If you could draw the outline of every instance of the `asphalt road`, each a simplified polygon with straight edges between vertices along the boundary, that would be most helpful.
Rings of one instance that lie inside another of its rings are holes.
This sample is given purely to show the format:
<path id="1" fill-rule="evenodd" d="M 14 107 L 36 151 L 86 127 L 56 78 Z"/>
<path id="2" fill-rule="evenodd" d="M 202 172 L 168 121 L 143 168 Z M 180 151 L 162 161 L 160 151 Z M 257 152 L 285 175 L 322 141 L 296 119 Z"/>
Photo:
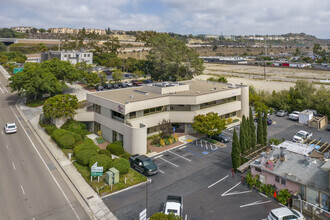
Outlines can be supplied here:
<path id="1" fill-rule="evenodd" d="M 83 209 L 75 194 L 78 192 L 72 191 L 72 186 L 68 186 L 67 179 L 62 178 L 59 168 L 54 159 L 49 157 L 48 154 L 38 142 L 36 138 L 16 108 L 15 104 L 17 99 L 17 95 L 11 94 L 7 86 L 7 80 L 1 72 L 0 74 L 0 124 L 1 128 L 0 137 L 0 167 L 1 171 L 0 180 L 0 196 L 1 200 L 0 211 L 0 219 L 6 220 L 41 219 L 90 219 Z M 3 127 L 6 122 L 15 122 L 18 127 L 17 133 L 11 134 L 5 134 Z"/>

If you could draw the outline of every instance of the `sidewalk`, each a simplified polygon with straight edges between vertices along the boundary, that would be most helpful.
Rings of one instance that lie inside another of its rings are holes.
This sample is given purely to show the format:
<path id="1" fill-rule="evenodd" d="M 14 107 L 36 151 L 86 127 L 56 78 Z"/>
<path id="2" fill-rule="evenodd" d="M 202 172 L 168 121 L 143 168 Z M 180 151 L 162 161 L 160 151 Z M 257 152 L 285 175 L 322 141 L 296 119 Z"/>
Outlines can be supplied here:
<path id="1" fill-rule="evenodd" d="M 40 143 L 44 145 L 61 167 L 66 176 L 71 182 L 87 205 L 89 207 L 83 205 L 87 214 L 93 219 L 102 220 L 115 220 L 117 219 L 104 203 L 98 195 L 89 185 L 77 170 L 70 160 L 63 153 L 43 129 L 39 124 L 39 116 L 42 111 L 42 107 L 34 108 L 30 108 L 26 106 L 21 100 L 17 105 L 19 111 L 24 119 L 28 124 L 31 129 L 35 134 Z"/>

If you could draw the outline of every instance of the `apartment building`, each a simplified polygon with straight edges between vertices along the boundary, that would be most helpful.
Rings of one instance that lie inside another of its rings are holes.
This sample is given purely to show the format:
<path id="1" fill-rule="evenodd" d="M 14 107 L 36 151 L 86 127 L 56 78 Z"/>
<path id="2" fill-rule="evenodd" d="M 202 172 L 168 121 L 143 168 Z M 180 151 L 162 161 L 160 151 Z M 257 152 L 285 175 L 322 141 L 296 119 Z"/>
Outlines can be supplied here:
<path id="1" fill-rule="evenodd" d="M 160 130 L 158 125 L 163 119 L 170 120 L 176 132 L 183 132 L 187 133 L 194 132 L 191 125 L 194 117 L 199 114 L 206 114 L 210 112 L 216 112 L 224 118 L 248 116 L 249 108 L 249 91 L 247 86 L 243 85 L 234 85 L 222 83 L 217 83 L 197 80 L 199 81 L 187 81 L 176 83 L 161 83 L 145 84 L 141 87 L 132 87 L 123 89 L 106 91 L 87 94 L 87 101 L 93 104 L 93 112 L 78 113 L 77 120 L 90 122 L 94 133 L 101 131 L 104 139 L 110 142 L 123 140 L 124 150 L 132 154 L 139 153 L 144 155 L 147 151 L 147 137 L 154 134 Z"/>
<path id="2" fill-rule="evenodd" d="M 69 61 L 70 63 L 75 65 L 76 64 L 81 62 L 85 62 L 88 64 L 92 64 L 93 62 L 93 54 L 92 52 L 74 51 L 47 51 L 49 52 L 42 53 L 41 56 L 41 61 L 52 60 L 50 59 L 57 58 L 62 61 Z"/>
<path id="3" fill-rule="evenodd" d="M 25 33 L 29 33 L 33 28 L 34 30 L 34 27 L 26 27 L 21 26 L 17 27 L 12 27 L 11 29 L 17 32 Z"/>
<path id="4" fill-rule="evenodd" d="M 83 29 L 66 28 L 51 28 L 49 29 L 51 33 L 68 34 L 77 34 Z M 86 34 L 93 33 L 100 35 L 105 35 L 106 33 L 106 31 L 105 30 L 97 29 L 86 29 Z"/>

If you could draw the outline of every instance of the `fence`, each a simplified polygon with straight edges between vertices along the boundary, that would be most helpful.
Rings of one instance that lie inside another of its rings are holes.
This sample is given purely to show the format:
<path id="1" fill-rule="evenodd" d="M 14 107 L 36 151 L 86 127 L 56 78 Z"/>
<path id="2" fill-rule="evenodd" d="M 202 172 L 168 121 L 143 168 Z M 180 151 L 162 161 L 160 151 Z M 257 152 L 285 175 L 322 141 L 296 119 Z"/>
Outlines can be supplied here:
<path id="1" fill-rule="evenodd" d="M 294 207 L 305 215 L 311 217 L 316 220 L 329 220 L 330 218 L 330 212 L 327 211 L 315 205 L 305 201 L 298 198 L 293 198 L 292 203 L 293 207 Z"/>

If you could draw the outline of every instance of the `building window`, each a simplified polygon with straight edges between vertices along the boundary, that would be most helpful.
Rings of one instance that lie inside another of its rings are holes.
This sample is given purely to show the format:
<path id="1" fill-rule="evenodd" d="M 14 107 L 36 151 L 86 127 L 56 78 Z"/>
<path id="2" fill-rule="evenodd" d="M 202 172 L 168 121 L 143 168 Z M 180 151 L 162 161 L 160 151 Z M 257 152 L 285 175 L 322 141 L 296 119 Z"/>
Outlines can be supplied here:
<path id="1" fill-rule="evenodd" d="M 112 118 L 119 121 L 123 122 L 124 120 L 124 115 L 118 112 L 114 111 L 112 111 Z"/>
<path id="2" fill-rule="evenodd" d="M 286 180 L 282 178 L 281 179 L 281 183 L 282 185 L 286 185 Z"/>
<path id="3" fill-rule="evenodd" d="M 65 59 L 67 56 L 67 54 L 64 54 Z"/>
<path id="4" fill-rule="evenodd" d="M 257 167 L 255 167 L 255 171 L 260 172 L 262 172 L 261 168 Z"/>
<path id="5" fill-rule="evenodd" d="M 156 114 L 154 113 L 156 113 L 165 111 L 165 106 L 161 106 L 157 107 L 148 109 L 144 109 L 144 115 Z"/>
<path id="6" fill-rule="evenodd" d="M 94 113 L 95 112 L 101 114 L 101 106 L 97 105 L 98 104 L 93 104 Z"/>
<path id="7" fill-rule="evenodd" d="M 90 54 L 89 54 L 86 56 L 90 57 Z"/>
<path id="8" fill-rule="evenodd" d="M 160 126 L 152 126 L 154 127 L 147 128 L 147 134 L 158 132 L 160 131 Z"/>
<path id="9" fill-rule="evenodd" d="M 84 57 L 86 57 L 86 54 L 84 54 Z"/>
<path id="10" fill-rule="evenodd" d="M 275 182 L 280 182 L 280 177 L 279 176 L 275 176 Z"/>
<path id="11" fill-rule="evenodd" d="M 230 117 L 230 114 L 229 113 L 225 115 L 225 117 L 226 119 Z"/>
<path id="12" fill-rule="evenodd" d="M 130 120 L 131 119 L 136 118 L 136 112 L 130 112 L 129 115 Z"/>
<path id="13" fill-rule="evenodd" d="M 170 105 L 170 111 L 191 111 L 191 106 L 189 105 Z"/>
<path id="14" fill-rule="evenodd" d="M 200 109 L 204 109 L 207 108 L 217 105 L 216 102 L 217 101 L 210 101 L 212 102 L 203 103 L 200 105 Z"/>

